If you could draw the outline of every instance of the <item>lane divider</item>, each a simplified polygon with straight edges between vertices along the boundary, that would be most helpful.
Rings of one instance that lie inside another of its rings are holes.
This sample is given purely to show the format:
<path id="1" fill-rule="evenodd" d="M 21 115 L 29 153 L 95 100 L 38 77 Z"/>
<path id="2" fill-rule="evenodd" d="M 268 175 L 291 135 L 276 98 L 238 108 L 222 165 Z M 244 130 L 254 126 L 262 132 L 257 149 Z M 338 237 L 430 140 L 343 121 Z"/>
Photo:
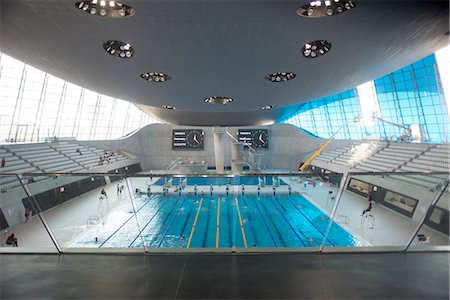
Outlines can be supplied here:
<path id="1" fill-rule="evenodd" d="M 194 221 L 193 225 L 188 242 L 186 248 L 189 248 L 191 243 L 192 238 L 195 230 L 196 225 L 200 211 L 200 210 L 202 206 L 203 196 L 200 201 Z"/>
<path id="2" fill-rule="evenodd" d="M 216 227 L 216 248 L 219 248 L 219 240 L 220 222 L 220 205 L 221 199 L 220 201 L 220 196 L 218 196 L 218 208 L 217 212 Z"/>
<path id="3" fill-rule="evenodd" d="M 247 243 L 246 237 L 242 220 L 239 206 L 238 199 L 237 197 L 235 198 L 236 204 L 238 215 L 239 220 L 242 234 L 244 245 L 245 248 L 248 248 Z"/>

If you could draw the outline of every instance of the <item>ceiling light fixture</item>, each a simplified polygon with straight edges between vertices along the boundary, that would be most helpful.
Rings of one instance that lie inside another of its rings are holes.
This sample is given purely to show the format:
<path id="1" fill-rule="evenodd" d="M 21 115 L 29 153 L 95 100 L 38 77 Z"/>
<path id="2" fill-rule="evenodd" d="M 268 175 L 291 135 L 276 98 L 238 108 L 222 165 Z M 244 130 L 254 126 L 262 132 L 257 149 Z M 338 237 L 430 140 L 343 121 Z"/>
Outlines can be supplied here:
<path id="1" fill-rule="evenodd" d="M 268 110 L 273 109 L 277 107 L 276 105 L 268 105 L 260 107 L 261 110 Z"/>
<path id="2" fill-rule="evenodd" d="M 316 18 L 336 15 L 343 12 L 353 9 L 356 5 L 354 1 L 338 0 L 327 0 L 323 1 L 312 1 L 304 5 L 297 9 L 297 14 L 300 16 L 310 18 Z"/>
<path id="3" fill-rule="evenodd" d="M 170 110 L 174 110 L 177 108 L 171 105 L 162 105 L 163 108 Z"/>
<path id="4" fill-rule="evenodd" d="M 302 53 L 304 57 L 309 58 L 316 58 L 320 56 L 324 55 L 330 50 L 332 45 L 329 41 L 323 40 L 316 40 L 318 41 L 313 41 L 305 44 L 302 48 Z"/>
<path id="5" fill-rule="evenodd" d="M 213 96 L 205 99 L 204 102 L 207 103 L 214 104 L 225 105 L 233 101 L 233 99 L 228 97 L 217 96 Z"/>
<path id="6" fill-rule="evenodd" d="M 85 1 L 80 1 L 75 3 L 75 6 L 79 9 L 84 11 L 92 15 L 99 15 L 103 17 L 120 18 L 124 18 L 134 16 L 136 12 L 134 8 L 116 1 L 94 0 L 89 0 Z"/>
<path id="7" fill-rule="evenodd" d="M 265 76 L 265 79 L 271 82 L 285 82 L 290 80 L 296 77 L 296 74 L 295 74 L 291 72 L 275 72 Z"/>
<path id="8" fill-rule="evenodd" d="M 155 72 L 151 72 L 149 73 L 145 73 L 141 74 L 141 78 L 142 78 L 145 80 L 152 82 L 164 82 L 169 80 L 172 78 L 168 75 L 163 73 Z"/>
<path id="9" fill-rule="evenodd" d="M 109 40 L 111 41 L 106 41 L 103 45 L 104 50 L 110 54 L 116 57 L 123 58 L 130 58 L 132 57 L 134 53 L 134 49 L 130 46 L 130 44 L 119 41 L 113 40 Z"/>

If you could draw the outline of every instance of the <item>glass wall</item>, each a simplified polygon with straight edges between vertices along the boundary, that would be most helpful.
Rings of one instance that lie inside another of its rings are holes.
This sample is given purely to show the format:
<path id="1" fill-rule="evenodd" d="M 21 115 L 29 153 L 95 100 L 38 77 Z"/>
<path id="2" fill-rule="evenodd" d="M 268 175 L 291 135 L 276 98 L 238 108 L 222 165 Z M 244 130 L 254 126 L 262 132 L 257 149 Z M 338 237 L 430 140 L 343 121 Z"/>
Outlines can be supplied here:
<path id="1" fill-rule="evenodd" d="M 322 170 L 318 173 L 300 174 L 254 174 L 219 176 L 213 175 L 183 175 L 161 174 L 157 177 L 141 176 L 128 176 L 124 173 L 112 174 L 75 174 L 69 175 L 29 174 L 23 177 L 0 175 L 0 182 L 10 187 L 0 194 L 0 252 L 9 252 L 9 247 L 32 252 L 42 248 L 53 252 L 90 251 L 114 251 L 118 249 L 134 252 L 187 251 L 254 252 L 300 251 L 304 252 L 399 251 L 421 249 L 449 249 L 449 201 L 446 178 L 437 192 L 409 185 L 403 180 L 420 175 L 423 181 L 441 178 L 445 172 L 422 175 L 407 173 L 383 181 L 385 174 L 351 173 L 347 176 Z"/>
<path id="2" fill-rule="evenodd" d="M 439 51 L 439 61 L 434 54 L 424 58 L 406 67 L 351 90 L 304 104 L 295 114 L 280 122 L 289 123 L 302 128 L 319 137 L 328 138 L 342 126 L 342 130 L 336 135 L 335 139 L 355 139 L 372 138 L 399 141 L 411 129 L 412 138 L 418 141 L 435 143 L 446 142 L 450 139 L 449 127 L 448 100 L 445 96 L 446 86 L 450 84 L 440 78 L 446 78 L 450 57 L 449 51 Z M 356 118 L 360 122 L 353 122 Z"/>
<path id="3" fill-rule="evenodd" d="M 156 119 L 144 113 L 130 102 L 103 95 L 80 87 L 43 72 L 1 53 L 0 54 L 0 142 L 33 142 L 44 141 L 51 137 L 74 137 L 80 140 L 93 139 L 111 139 L 121 137 L 132 131 L 151 123 L 160 123 Z"/>

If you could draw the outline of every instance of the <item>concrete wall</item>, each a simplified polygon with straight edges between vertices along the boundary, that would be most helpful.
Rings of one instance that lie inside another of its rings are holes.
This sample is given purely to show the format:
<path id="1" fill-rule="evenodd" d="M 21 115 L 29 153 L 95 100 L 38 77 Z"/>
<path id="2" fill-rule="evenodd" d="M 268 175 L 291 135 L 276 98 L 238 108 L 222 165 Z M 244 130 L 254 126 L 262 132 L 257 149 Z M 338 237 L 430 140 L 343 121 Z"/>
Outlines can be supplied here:
<path id="1" fill-rule="evenodd" d="M 198 162 L 205 161 L 208 166 L 215 166 L 213 135 L 212 127 L 190 127 L 162 124 L 152 124 L 143 128 L 134 134 L 121 140 L 89 141 L 78 141 L 78 143 L 103 149 L 117 151 L 121 150 L 138 158 L 141 164 L 143 171 L 156 170 L 163 170 L 174 160 L 178 157 L 186 158 L 190 161 Z M 228 131 L 237 136 L 238 129 L 253 128 L 261 128 L 268 129 L 269 135 L 269 149 L 265 150 L 261 150 L 264 154 L 261 160 L 261 166 L 266 169 L 278 169 L 297 170 L 300 162 L 306 160 L 325 140 L 314 137 L 289 124 L 277 124 L 268 126 L 240 127 L 228 127 Z M 172 129 L 189 129 L 191 128 L 203 129 L 205 133 L 204 146 L 203 150 L 182 151 L 172 150 Z M 231 165 L 231 139 L 227 138 L 225 144 L 225 166 Z M 351 144 L 355 141 L 333 141 L 326 149 L 330 150 Z"/>
<path id="2" fill-rule="evenodd" d="M 373 184 L 414 199 L 419 200 L 416 209 L 412 218 L 413 220 L 418 221 L 421 219 L 426 212 L 429 206 L 437 194 L 437 192 L 432 192 L 422 187 L 410 185 L 391 178 L 373 175 L 374 176 L 366 175 L 352 175 L 351 177 Z M 449 209 L 445 207 L 448 202 L 444 198 L 440 201 L 439 201 L 437 206 L 447 209 Z M 442 196 L 446 198 L 446 195 Z"/>

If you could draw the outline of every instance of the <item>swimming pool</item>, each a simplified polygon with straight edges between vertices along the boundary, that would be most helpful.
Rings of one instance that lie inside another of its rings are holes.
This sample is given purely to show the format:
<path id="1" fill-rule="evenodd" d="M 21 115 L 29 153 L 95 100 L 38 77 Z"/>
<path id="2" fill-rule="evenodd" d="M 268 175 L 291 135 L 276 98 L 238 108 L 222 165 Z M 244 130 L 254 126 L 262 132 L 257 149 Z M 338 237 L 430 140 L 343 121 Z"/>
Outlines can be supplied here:
<path id="1" fill-rule="evenodd" d="M 194 195 L 189 193 L 182 195 L 163 195 L 159 194 L 148 197 L 144 195 L 136 198 L 136 218 L 132 210 L 120 210 L 108 218 L 107 222 L 79 239 L 73 246 L 111 248 L 141 248 L 145 246 L 149 248 L 222 248 L 235 247 L 240 248 L 263 247 L 318 247 L 324 242 L 325 234 L 330 221 L 329 217 L 301 195 L 281 194 L 277 195 L 267 194 L 223 195 Z M 340 226 L 333 222 L 324 246 L 353 246 L 358 244 L 358 240 Z M 97 243 L 93 242 L 93 234 L 97 239 Z"/>

